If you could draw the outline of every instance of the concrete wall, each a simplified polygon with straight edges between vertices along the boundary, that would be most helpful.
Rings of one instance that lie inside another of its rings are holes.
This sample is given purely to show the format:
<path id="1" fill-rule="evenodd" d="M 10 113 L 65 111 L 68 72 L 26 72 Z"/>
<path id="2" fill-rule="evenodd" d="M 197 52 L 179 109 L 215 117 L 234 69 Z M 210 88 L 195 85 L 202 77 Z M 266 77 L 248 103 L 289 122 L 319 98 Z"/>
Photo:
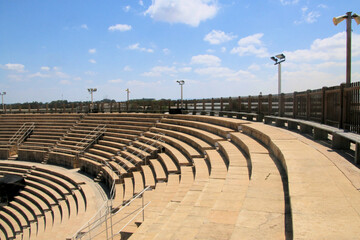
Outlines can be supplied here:
<path id="1" fill-rule="evenodd" d="M 73 155 L 62 153 L 52 152 L 49 154 L 49 158 L 47 162 L 47 163 L 51 164 L 58 165 L 70 168 L 75 168 L 79 167 L 75 156 Z"/>
<path id="2" fill-rule="evenodd" d="M 46 153 L 45 151 L 38 150 L 20 149 L 22 150 L 18 150 L 18 159 L 21 161 L 25 161 L 42 162 Z"/>
<path id="3" fill-rule="evenodd" d="M 0 149 L 0 159 L 4 160 L 7 159 L 8 159 L 9 155 L 9 149 Z"/>

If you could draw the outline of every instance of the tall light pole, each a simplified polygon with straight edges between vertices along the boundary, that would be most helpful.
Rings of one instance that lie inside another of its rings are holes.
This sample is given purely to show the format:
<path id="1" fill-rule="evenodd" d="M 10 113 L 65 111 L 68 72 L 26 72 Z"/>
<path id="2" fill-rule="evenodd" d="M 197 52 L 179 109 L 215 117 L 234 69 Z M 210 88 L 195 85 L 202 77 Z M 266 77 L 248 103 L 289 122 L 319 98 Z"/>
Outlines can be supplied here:
<path id="1" fill-rule="evenodd" d="M 183 109 L 183 86 L 185 83 L 185 81 L 183 80 L 177 80 L 177 84 L 178 82 L 181 87 L 181 109 Z"/>
<path id="2" fill-rule="evenodd" d="M 125 90 L 127 93 L 127 112 L 129 109 L 129 98 L 130 90 L 128 88 Z"/>
<path id="3" fill-rule="evenodd" d="M 346 47 L 346 86 L 349 87 L 351 82 L 351 30 L 352 32 L 351 23 L 352 21 L 350 20 L 354 19 L 359 26 L 360 22 L 360 16 L 354 13 L 353 15 L 352 12 L 347 12 L 346 15 L 341 16 L 333 18 L 333 22 L 335 26 L 339 23 L 346 19 L 347 25 L 346 30 L 347 34 Z"/>
<path id="4" fill-rule="evenodd" d="M 281 63 L 285 61 L 285 55 L 281 53 L 275 56 L 271 57 L 272 60 L 276 62 L 275 63 L 274 65 L 278 65 L 278 86 L 279 108 L 279 116 L 282 114 L 280 113 L 281 107 L 281 75 Z"/>
<path id="5" fill-rule="evenodd" d="M 4 92 L 0 93 L 0 94 L 2 97 L 2 102 L 3 114 L 5 112 L 4 101 L 4 95 L 6 95 L 6 92 Z"/>
<path id="6" fill-rule="evenodd" d="M 96 92 L 97 90 L 97 88 L 88 88 L 88 91 L 91 95 L 91 110 L 93 110 L 93 92 Z"/>

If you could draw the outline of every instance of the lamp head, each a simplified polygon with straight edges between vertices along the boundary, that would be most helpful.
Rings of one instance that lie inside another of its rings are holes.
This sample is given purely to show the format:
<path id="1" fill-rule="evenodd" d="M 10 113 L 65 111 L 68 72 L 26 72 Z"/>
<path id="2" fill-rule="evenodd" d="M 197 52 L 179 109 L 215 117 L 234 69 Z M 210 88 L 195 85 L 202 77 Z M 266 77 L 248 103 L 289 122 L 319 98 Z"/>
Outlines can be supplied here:
<path id="1" fill-rule="evenodd" d="M 360 23 L 360 16 L 356 14 L 352 14 L 354 15 L 352 16 L 356 22 L 358 26 Z"/>
<path id="2" fill-rule="evenodd" d="M 335 26 L 347 18 L 347 15 L 342 15 L 344 16 L 335 17 L 333 18 L 333 22 Z"/>
<path id="3" fill-rule="evenodd" d="M 97 88 L 94 88 L 93 91 L 96 92 L 97 90 Z"/>
<path id="4" fill-rule="evenodd" d="M 6 92 L 3 92 L 3 95 L 6 95 Z"/>
<path id="5" fill-rule="evenodd" d="M 279 54 L 274 57 L 278 58 L 280 60 L 285 59 L 285 55 L 283 54 Z"/>
<path id="6" fill-rule="evenodd" d="M 276 62 L 277 62 L 277 59 L 273 56 L 272 55 L 271 59 Z"/>
<path id="7" fill-rule="evenodd" d="M 177 80 L 177 83 L 181 84 L 179 85 L 184 85 L 185 83 L 185 81 L 183 80 Z"/>

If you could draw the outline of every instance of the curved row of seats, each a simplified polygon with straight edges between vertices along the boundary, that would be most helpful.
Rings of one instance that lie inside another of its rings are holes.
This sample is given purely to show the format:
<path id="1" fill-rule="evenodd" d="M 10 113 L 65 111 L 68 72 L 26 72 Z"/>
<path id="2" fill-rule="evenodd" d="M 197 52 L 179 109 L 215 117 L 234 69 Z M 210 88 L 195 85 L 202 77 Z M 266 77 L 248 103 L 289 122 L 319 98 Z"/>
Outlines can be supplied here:
<path id="1" fill-rule="evenodd" d="M 11 174 L 24 177 L 25 181 L 25 187 L 8 205 L 0 207 L 0 218 L 1 224 L 0 235 L 1 239 L 25 239 L 36 238 L 39 232 L 43 232 L 47 229 L 51 229 L 54 224 L 59 224 L 66 219 L 72 218 L 77 215 L 86 211 L 88 203 L 85 192 L 82 187 L 83 183 L 76 181 L 70 177 L 53 170 L 33 165 L 0 161 L 0 174 Z"/>

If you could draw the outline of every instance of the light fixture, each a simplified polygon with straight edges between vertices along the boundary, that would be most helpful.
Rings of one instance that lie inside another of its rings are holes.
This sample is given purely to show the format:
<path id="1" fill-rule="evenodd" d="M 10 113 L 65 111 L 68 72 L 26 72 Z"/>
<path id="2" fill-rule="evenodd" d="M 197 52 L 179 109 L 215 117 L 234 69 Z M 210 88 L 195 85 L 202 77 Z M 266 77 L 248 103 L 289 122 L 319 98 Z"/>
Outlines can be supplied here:
<path id="1" fill-rule="evenodd" d="M 341 16 L 333 18 L 333 22 L 335 26 L 341 22 L 346 19 L 347 24 L 346 29 L 347 36 L 346 39 L 346 86 L 349 87 L 351 82 L 351 30 L 352 32 L 351 23 L 353 18 L 359 26 L 360 22 L 360 16 L 356 14 L 352 14 L 352 12 L 347 12 L 346 15 Z"/>
<path id="2" fill-rule="evenodd" d="M 278 92 L 279 102 L 278 100 L 279 108 L 279 116 L 281 116 L 281 110 L 280 112 L 281 106 L 281 63 L 285 61 L 286 59 L 284 54 L 282 53 L 271 57 L 270 59 L 274 61 L 276 63 L 273 65 L 278 65 Z"/>
<path id="3" fill-rule="evenodd" d="M 91 95 L 91 110 L 93 110 L 93 92 L 96 92 L 97 90 L 97 88 L 88 88 L 88 91 Z"/>
<path id="4" fill-rule="evenodd" d="M 127 111 L 129 111 L 129 97 L 130 91 L 128 87 L 125 91 L 127 92 L 127 101 L 126 108 L 127 106 Z"/>
<path id="5" fill-rule="evenodd" d="M 183 109 L 183 86 L 185 83 L 185 81 L 183 80 L 179 80 L 175 81 L 181 86 L 181 109 Z"/>
<path id="6" fill-rule="evenodd" d="M 6 92 L 4 92 L 0 93 L 0 94 L 2 97 L 2 102 L 3 114 L 5 112 L 4 99 L 4 95 L 6 95 Z"/>

